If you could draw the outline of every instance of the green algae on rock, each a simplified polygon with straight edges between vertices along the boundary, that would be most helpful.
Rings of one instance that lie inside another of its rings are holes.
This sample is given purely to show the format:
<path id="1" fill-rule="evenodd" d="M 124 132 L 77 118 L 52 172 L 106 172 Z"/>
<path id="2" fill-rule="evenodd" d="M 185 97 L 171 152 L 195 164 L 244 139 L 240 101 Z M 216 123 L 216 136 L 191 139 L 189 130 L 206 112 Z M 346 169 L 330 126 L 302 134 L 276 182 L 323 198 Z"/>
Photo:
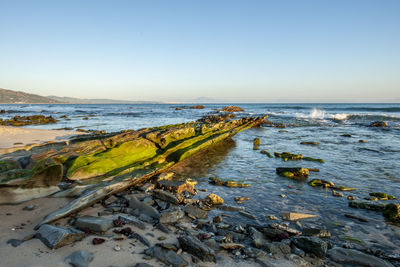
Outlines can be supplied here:
<path id="1" fill-rule="evenodd" d="M 308 183 L 308 184 L 313 187 L 318 187 L 316 186 L 327 188 L 335 186 L 333 182 L 320 179 L 314 179 L 312 180 Z"/>
<path id="2" fill-rule="evenodd" d="M 277 168 L 276 169 L 276 173 L 280 176 L 286 177 L 289 178 L 307 178 L 309 174 L 309 170 L 307 168 L 297 167 L 289 168 L 283 167 L 279 167 Z"/>
<path id="3" fill-rule="evenodd" d="M 135 131 L 129 130 L 117 133 L 84 136 L 73 139 L 68 143 L 62 142 L 47 146 L 40 147 L 27 151 L 18 151 L 0 159 L 27 158 L 26 165 L 10 170 L 23 173 L 12 177 L 7 183 L 16 183 L 11 191 L 9 184 L 0 184 L 0 189 L 7 187 L 7 199 L 0 199 L 1 203 L 16 203 L 11 196 L 14 192 L 27 189 L 36 192 L 39 185 L 41 192 L 40 197 L 46 196 L 45 190 L 52 188 L 51 193 L 55 193 L 53 184 L 58 184 L 62 178 L 68 180 L 90 180 L 84 183 L 97 183 L 95 187 L 89 190 L 63 208 L 48 215 L 38 226 L 48 223 L 68 215 L 96 202 L 111 194 L 116 193 L 146 180 L 166 170 L 181 161 L 200 151 L 207 149 L 219 142 L 227 139 L 241 131 L 249 128 L 258 126 L 264 122 L 265 117 L 250 118 L 246 117 L 236 120 L 214 123 L 204 123 L 200 121 L 143 129 Z M 246 186 L 248 185 L 232 182 L 227 182 L 227 186 Z M 30 199 L 36 198 L 29 193 Z M 2 166 L 6 166 L 5 162 Z"/>
<path id="4" fill-rule="evenodd" d="M 383 215 L 389 220 L 393 222 L 400 222 L 400 206 L 399 204 L 391 203 L 385 206 L 383 210 Z"/>
<path id="5" fill-rule="evenodd" d="M 370 196 L 379 198 L 381 200 L 388 200 L 397 199 L 397 198 L 391 195 L 385 194 L 387 193 L 378 192 L 374 192 L 369 194 Z"/>
<path id="6" fill-rule="evenodd" d="M 31 116 L 15 116 L 9 119 L 4 120 L 0 118 L 0 125 L 9 126 L 24 126 L 34 124 L 48 124 L 55 123 L 59 120 L 57 120 L 51 116 L 37 115 L 33 115 Z"/>
<path id="7" fill-rule="evenodd" d="M 261 154 L 265 154 L 266 155 L 270 158 L 274 158 L 273 157 L 268 151 L 264 150 L 260 151 Z"/>
<path id="8" fill-rule="evenodd" d="M 250 185 L 251 184 L 246 184 L 242 181 L 229 180 L 225 180 L 215 177 L 210 177 L 209 179 L 209 183 L 216 185 L 230 187 L 249 187 Z"/>

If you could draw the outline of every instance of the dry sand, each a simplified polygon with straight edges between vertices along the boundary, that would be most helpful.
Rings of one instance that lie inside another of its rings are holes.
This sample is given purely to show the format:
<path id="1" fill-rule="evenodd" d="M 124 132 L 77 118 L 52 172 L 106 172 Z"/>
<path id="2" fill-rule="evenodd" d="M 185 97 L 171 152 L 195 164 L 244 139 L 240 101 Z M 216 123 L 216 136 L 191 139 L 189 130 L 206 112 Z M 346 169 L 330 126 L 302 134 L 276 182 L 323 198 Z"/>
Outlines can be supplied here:
<path id="1" fill-rule="evenodd" d="M 67 140 L 71 137 L 78 134 L 84 134 L 81 132 L 72 131 L 52 130 L 24 128 L 6 126 L 0 126 L 0 148 L 9 148 L 22 146 L 52 141 L 60 141 Z"/>

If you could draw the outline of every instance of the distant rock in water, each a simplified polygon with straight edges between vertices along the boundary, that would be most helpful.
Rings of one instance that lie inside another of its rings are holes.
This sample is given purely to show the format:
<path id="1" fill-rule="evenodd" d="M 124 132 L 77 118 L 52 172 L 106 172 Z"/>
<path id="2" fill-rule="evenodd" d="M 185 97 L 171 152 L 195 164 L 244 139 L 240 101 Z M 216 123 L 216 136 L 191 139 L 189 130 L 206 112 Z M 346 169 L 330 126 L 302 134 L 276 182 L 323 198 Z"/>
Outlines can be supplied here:
<path id="1" fill-rule="evenodd" d="M 382 121 L 377 121 L 373 122 L 368 126 L 373 127 L 388 127 L 388 124 L 386 122 Z"/>
<path id="2" fill-rule="evenodd" d="M 221 109 L 222 112 L 240 112 L 245 110 L 237 106 L 228 106 Z"/>
<path id="3" fill-rule="evenodd" d="M 37 115 L 34 115 L 30 116 L 15 116 L 9 119 L 5 120 L 4 120 L 0 118 L 0 125 L 11 126 L 23 126 L 35 124 L 48 124 L 55 123 L 59 120 L 57 120 L 51 116 Z"/>

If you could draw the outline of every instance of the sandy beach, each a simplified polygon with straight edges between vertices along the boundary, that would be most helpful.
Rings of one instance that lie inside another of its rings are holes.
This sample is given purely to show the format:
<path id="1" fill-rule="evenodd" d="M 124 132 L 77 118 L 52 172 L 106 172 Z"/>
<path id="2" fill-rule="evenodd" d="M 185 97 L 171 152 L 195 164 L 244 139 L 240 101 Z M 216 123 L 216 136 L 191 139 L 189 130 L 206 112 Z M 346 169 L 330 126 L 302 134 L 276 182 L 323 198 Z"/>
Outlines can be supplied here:
<path id="1" fill-rule="evenodd" d="M 43 143 L 49 142 L 60 141 L 67 141 L 70 137 L 85 133 L 74 131 L 48 130 L 42 129 L 22 128 L 18 127 L 4 126 L 0 126 L 0 153 L 8 149 L 12 150 L 13 149 L 26 146 Z"/>

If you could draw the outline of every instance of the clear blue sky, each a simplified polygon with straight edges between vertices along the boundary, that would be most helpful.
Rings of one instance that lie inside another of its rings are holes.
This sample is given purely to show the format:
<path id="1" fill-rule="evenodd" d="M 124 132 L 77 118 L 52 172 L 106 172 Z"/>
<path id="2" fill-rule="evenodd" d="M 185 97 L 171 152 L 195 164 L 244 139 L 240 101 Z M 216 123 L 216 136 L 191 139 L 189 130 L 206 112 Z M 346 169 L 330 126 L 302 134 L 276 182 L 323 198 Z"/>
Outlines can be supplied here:
<path id="1" fill-rule="evenodd" d="M 68 0 L 36 1 L 0 0 L 0 87 L 45 95 L 136 100 L 189 101 L 198 97 L 208 97 L 226 101 L 245 102 L 251 101 L 264 102 L 286 101 L 295 102 L 363 102 L 400 101 L 400 0 L 375 0 L 263 1 L 244 0 L 240 1 L 203 0 L 169 1 L 164 0 L 122 1 L 80 1 Z"/>

